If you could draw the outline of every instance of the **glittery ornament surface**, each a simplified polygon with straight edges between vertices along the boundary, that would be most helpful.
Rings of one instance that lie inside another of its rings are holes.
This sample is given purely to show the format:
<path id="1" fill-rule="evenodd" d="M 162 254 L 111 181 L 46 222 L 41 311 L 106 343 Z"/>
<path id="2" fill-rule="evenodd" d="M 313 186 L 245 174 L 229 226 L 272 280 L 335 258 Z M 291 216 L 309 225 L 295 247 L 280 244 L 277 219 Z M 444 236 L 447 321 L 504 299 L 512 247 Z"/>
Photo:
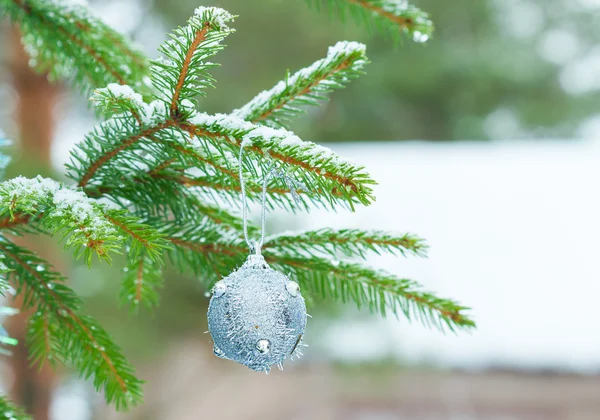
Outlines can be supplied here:
<path id="1" fill-rule="evenodd" d="M 208 310 L 208 326 L 214 342 L 214 351 L 217 356 L 238 362 L 256 371 L 269 371 L 274 364 L 282 368 L 285 358 L 298 355 L 307 320 L 306 307 L 297 284 L 281 273 L 270 268 L 261 255 L 250 255 L 243 266 L 215 285 Z"/>

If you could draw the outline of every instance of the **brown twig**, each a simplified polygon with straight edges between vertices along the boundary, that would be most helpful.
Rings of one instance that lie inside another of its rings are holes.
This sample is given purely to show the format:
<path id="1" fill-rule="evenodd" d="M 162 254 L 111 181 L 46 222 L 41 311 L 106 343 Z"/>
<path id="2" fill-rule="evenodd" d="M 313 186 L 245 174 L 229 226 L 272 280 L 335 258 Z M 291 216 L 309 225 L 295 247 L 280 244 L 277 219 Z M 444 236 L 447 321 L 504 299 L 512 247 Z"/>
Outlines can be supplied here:
<path id="1" fill-rule="evenodd" d="M 140 259 L 137 272 L 136 291 L 136 302 L 141 302 L 142 288 L 143 283 L 144 265 L 144 260 L 143 255 Z"/>
<path id="2" fill-rule="evenodd" d="M 12 218 L 8 217 L 1 220 L 0 221 L 0 229 L 5 229 L 14 227 L 19 225 L 28 223 L 31 219 L 31 215 L 27 214 L 17 214 Z"/>
<path id="3" fill-rule="evenodd" d="M 178 102 L 189 68 L 193 55 L 202 41 L 203 41 L 210 27 L 210 22 L 205 22 L 202 28 L 196 32 L 194 39 L 188 50 L 184 59 L 182 68 L 175 88 L 170 106 L 170 113 L 171 117 L 175 118 L 178 110 Z"/>

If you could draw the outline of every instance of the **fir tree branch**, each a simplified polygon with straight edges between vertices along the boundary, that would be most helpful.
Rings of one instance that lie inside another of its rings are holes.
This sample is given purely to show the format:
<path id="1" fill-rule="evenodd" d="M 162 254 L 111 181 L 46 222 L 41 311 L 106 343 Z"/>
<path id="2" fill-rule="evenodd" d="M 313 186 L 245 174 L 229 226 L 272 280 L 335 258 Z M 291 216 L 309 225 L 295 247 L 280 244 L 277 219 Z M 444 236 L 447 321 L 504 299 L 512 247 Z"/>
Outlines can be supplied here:
<path id="1" fill-rule="evenodd" d="M 135 131 L 130 135 L 123 138 L 118 145 L 102 154 L 99 158 L 89 164 L 78 184 L 79 187 L 85 187 L 92 178 L 99 168 L 105 165 L 113 158 L 122 151 L 126 149 L 144 137 L 148 137 L 159 132 L 159 131 L 174 125 L 173 121 L 168 121 L 146 129 L 139 132 Z M 109 122 L 115 121 L 117 120 L 109 120 Z"/>
<path id="2" fill-rule="evenodd" d="M 328 149 L 310 142 L 305 142 L 286 130 L 257 126 L 236 117 L 219 114 L 213 116 L 197 113 L 188 107 L 182 122 L 165 115 L 166 110 L 155 101 L 139 111 L 145 124 L 141 128 L 134 117 L 126 114 L 118 114 L 95 128 L 72 155 L 69 176 L 78 180 L 78 185 L 85 187 L 94 179 L 114 180 L 128 173 L 140 177 L 151 168 L 173 159 L 202 170 L 208 175 L 215 176 L 207 167 L 215 167 L 214 161 L 223 160 L 222 179 L 235 185 L 239 182 L 235 172 L 228 167 L 238 152 L 240 144 L 244 141 L 251 144 L 245 148 L 261 157 L 257 162 L 262 173 L 267 173 L 271 164 L 265 157 L 278 161 L 286 168 L 293 170 L 301 182 L 310 187 L 304 194 L 310 201 L 333 207 L 337 204 L 346 204 L 352 209 L 356 203 L 369 205 L 373 198 L 371 185 L 375 183 L 361 167 L 344 160 Z M 247 160 L 245 164 L 246 170 L 253 174 L 258 174 L 254 161 Z M 215 179 L 215 185 L 221 184 Z"/>
<path id="3" fill-rule="evenodd" d="M 189 270 L 210 284 L 217 281 L 219 277 L 227 274 L 247 256 L 248 250 L 241 232 L 219 224 L 207 219 L 189 219 L 176 222 L 162 223 L 160 231 L 164 233 L 173 246 L 167 253 L 172 263 L 182 272 Z M 250 226 L 250 233 L 255 234 L 255 228 Z"/>
<path id="4" fill-rule="evenodd" d="M 53 271 L 50 265 L 33 253 L 2 238 L 0 242 L 0 250 L 6 257 L 6 263 L 12 270 L 9 276 L 14 280 L 17 292 L 24 295 L 24 307 L 37 307 L 37 312 L 33 315 L 28 332 L 31 356 L 38 363 L 48 359 L 56 359 L 75 366 L 80 374 L 86 378 L 94 376 L 93 382 L 96 389 L 103 388 L 107 402 L 114 403 L 118 409 L 127 408 L 141 401 L 141 381 L 134 376 L 134 369 L 124 357 L 119 347 L 114 344 L 109 336 L 91 317 L 79 315 L 81 301 L 72 290 L 64 285 L 64 277 Z"/>
<path id="5" fill-rule="evenodd" d="M 288 249 L 284 246 L 278 250 L 273 246 L 265 250 L 265 259 L 273 268 L 286 273 L 291 272 L 294 279 L 307 288 L 310 295 L 319 295 L 325 298 L 332 298 L 345 303 L 352 300 L 359 308 L 366 306 L 384 316 L 390 311 L 396 315 L 403 313 L 409 320 L 416 318 L 425 325 L 443 330 L 447 328 L 452 331 L 472 328 L 476 324 L 464 312 L 470 309 L 450 300 L 440 298 L 428 292 L 424 292 L 418 283 L 355 264 L 303 254 L 302 247 Z M 247 251 L 242 239 L 205 225 L 196 231 L 191 227 L 182 231 L 175 226 L 165 227 L 164 233 L 174 246 L 169 257 L 182 272 L 190 268 L 210 285 L 244 261 Z M 412 238 L 402 241 L 396 238 L 392 241 L 379 237 L 381 243 L 374 247 L 382 250 L 395 249 L 399 252 L 403 242 L 408 246 L 416 241 Z M 361 255 L 362 251 L 350 250 L 350 246 L 343 246 L 347 254 Z M 317 242 L 316 247 L 328 252 L 332 249 Z M 214 273 L 207 271 L 211 264 L 221 268 Z M 370 248 L 366 240 L 361 246 Z M 363 239 L 370 236 L 365 232 Z M 196 271 L 202 266 L 204 270 Z M 417 246 L 418 252 L 423 251 Z"/>
<path id="6" fill-rule="evenodd" d="M 153 227 L 147 224 L 143 223 L 136 217 L 130 215 L 124 211 L 111 211 L 106 217 L 120 232 L 124 236 L 129 238 L 127 245 L 128 251 L 132 258 L 135 258 L 142 253 L 148 259 L 154 262 L 160 261 L 161 254 L 168 246 L 168 242 L 164 239 L 164 235 L 159 232 Z"/>
<path id="7" fill-rule="evenodd" d="M 400 34 L 405 34 L 412 37 L 417 42 L 425 42 L 432 33 L 434 28 L 428 14 L 409 4 L 407 0 L 306 0 L 308 4 L 320 9 L 323 5 L 330 13 L 339 15 L 343 21 L 348 14 L 358 23 L 363 24 L 369 28 L 374 24 L 380 29 L 391 35 L 394 39 L 398 39 Z"/>
<path id="8" fill-rule="evenodd" d="M 125 274 L 120 291 L 120 300 L 122 305 L 131 304 L 133 310 L 138 309 L 141 304 L 145 305 L 149 308 L 158 306 L 160 296 L 159 291 L 162 287 L 164 282 L 163 277 L 162 267 L 160 263 L 148 257 L 144 252 L 137 255 L 129 254 L 127 266 L 124 269 Z"/>
<path id="9" fill-rule="evenodd" d="M 0 413 L 8 420 L 33 420 L 29 416 L 25 414 L 23 410 L 12 402 L 8 400 L 6 396 L 0 394 Z"/>
<path id="10" fill-rule="evenodd" d="M 73 77 L 75 84 L 86 90 L 113 82 L 135 86 L 140 90 L 147 91 L 142 79 L 150 73 L 145 55 L 129 45 L 122 36 L 93 16 L 86 7 L 66 2 L 58 2 L 42 0 L 0 0 L 0 9 L 19 25 L 26 48 L 35 63 L 38 70 L 49 72 L 52 79 L 69 79 Z"/>
<path id="11" fill-rule="evenodd" d="M 227 25 L 233 21 L 234 16 L 222 9 L 214 7 L 198 7 L 186 26 L 178 28 L 170 35 L 170 39 L 158 49 L 165 57 L 151 61 L 152 82 L 157 92 L 156 97 L 167 104 L 170 116 L 175 119 L 179 119 L 181 99 L 192 99 L 196 96 L 202 95 L 205 88 L 212 86 L 213 79 L 208 75 L 208 70 L 217 65 L 204 61 L 223 49 L 222 42 L 226 36 L 233 32 Z"/>
<path id="12" fill-rule="evenodd" d="M 302 183 L 311 187 L 304 193 L 311 202 L 332 206 L 343 202 L 353 209 L 355 203 L 369 204 L 373 198 L 371 185 L 375 183 L 362 168 L 340 158 L 328 149 L 309 142 L 304 142 L 288 131 L 257 126 L 234 116 L 217 115 L 213 116 L 197 113 L 188 98 L 198 93 L 192 82 L 203 84 L 208 79 L 200 60 L 219 51 L 222 39 L 231 31 L 225 24 L 233 17 L 219 8 L 199 8 L 186 27 L 178 29 L 161 50 L 168 58 L 153 66 L 153 81 L 160 93 L 161 100 L 146 104 L 131 88 L 115 86 L 97 90 L 93 98 L 97 105 L 110 113 L 119 112 L 90 133 L 71 159 L 69 176 L 78 180 L 78 186 L 85 187 L 94 179 L 114 179 L 116 173 L 129 173 L 140 180 L 141 171 L 131 165 L 132 160 L 140 162 L 142 153 L 146 155 L 142 164 L 145 168 L 161 166 L 167 161 L 178 161 L 199 169 L 211 177 L 213 168 L 222 172 L 223 183 L 214 178 L 214 185 L 236 185 L 238 172 L 229 167 L 243 141 L 250 145 L 246 149 L 262 157 L 258 161 L 261 172 L 265 175 L 271 164 L 264 159 L 264 155 L 281 163 L 285 169 L 295 170 Z M 335 46 L 331 56 L 334 61 L 346 54 L 364 54 L 364 49 L 348 43 Z M 257 174 L 257 169 L 249 159 L 244 168 L 252 174 Z M 224 164 L 215 163 L 221 155 Z M 177 113 L 172 112 L 177 102 Z"/>
<path id="13" fill-rule="evenodd" d="M 181 128 L 187 131 L 193 137 L 210 141 L 216 147 L 228 147 L 231 153 L 235 153 L 243 141 L 247 144 L 246 150 L 259 156 L 258 162 L 263 174 L 268 172 L 269 163 L 267 157 L 283 164 L 284 168 L 292 169 L 301 182 L 310 187 L 306 194 L 315 202 L 324 202 L 332 205 L 345 203 L 353 209 L 355 203 L 370 204 L 373 198 L 371 185 L 376 184 L 363 168 L 341 158 L 329 149 L 311 142 L 302 141 L 288 130 L 257 126 L 234 116 L 219 114 L 212 116 L 201 113 L 197 113 L 188 119 L 191 124 L 182 124 Z M 257 171 L 252 168 L 252 173 Z"/>
<path id="14" fill-rule="evenodd" d="M 327 95 L 335 88 L 341 88 L 345 82 L 360 75 L 364 66 L 368 61 L 366 55 L 366 47 L 362 44 L 344 41 L 337 44 L 329 49 L 326 57 L 299 71 L 281 81 L 268 91 L 263 91 L 241 108 L 233 111 L 233 115 L 254 123 L 263 122 L 269 125 L 284 127 L 292 117 L 302 112 L 303 107 L 308 105 L 317 106 L 319 102 L 327 100 Z"/>
<path id="15" fill-rule="evenodd" d="M 416 282 L 373 270 L 356 264 L 333 261 L 315 257 L 308 258 L 283 254 L 270 254 L 264 258 L 274 267 L 281 271 L 291 271 L 295 279 L 303 286 L 307 287 L 310 293 L 320 295 L 324 298 L 329 297 L 342 302 L 354 301 L 358 307 L 366 306 L 384 316 L 390 311 L 396 315 L 401 311 L 407 319 L 416 318 L 425 325 L 443 330 L 468 329 L 475 327 L 475 323 L 465 313 L 469 308 L 460 305 L 454 301 L 440 298 L 430 293 L 422 291 L 422 287 Z"/>
<path id="16" fill-rule="evenodd" d="M 122 240 L 117 231 L 105 217 L 105 209 L 94 200 L 87 197 L 82 192 L 71 189 L 55 181 L 37 176 L 33 179 L 19 177 L 0 183 L 0 217 L 7 216 L 8 220 L 1 223 L 6 227 L 14 227 L 20 223 L 27 223 L 33 218 L 50 234 L 61 233 L 66 246 L 74 248 L 76 256 L 83 254 L 87 262 L 91 261 L 92 252 L 105 259 L 109 259 L 109 253 L 120 248 Z"/>
<path id="17" fill-rule="evenodd" d="M 422 257 L 426 256 L 427 246 L 421 238 L 408 234 L 401 236 L 396 236 L 380 231 L 364 231 L 356 229 L 348 229 L 336 230 L 329 228 L 318 229 L 320 230 L 277 234 L 267 237 L 263 246 L 263 250 L 271 250 L 275 252 L 285 252 L 290 253 L 302 251 L 308 256 L 320 253 L 335 257 L 340 253 L 349 256 L 365 257 L 368 252 L 399 254 L 403 256 L 410 254 Z"/>

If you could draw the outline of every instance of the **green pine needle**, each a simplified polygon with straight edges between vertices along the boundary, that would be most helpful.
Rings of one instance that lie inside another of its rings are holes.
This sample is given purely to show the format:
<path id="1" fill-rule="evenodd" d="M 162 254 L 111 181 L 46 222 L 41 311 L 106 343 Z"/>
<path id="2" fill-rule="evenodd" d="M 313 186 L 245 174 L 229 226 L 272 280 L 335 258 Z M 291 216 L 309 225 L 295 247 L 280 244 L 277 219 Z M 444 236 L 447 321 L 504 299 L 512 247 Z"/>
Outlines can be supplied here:
<path id="1" fill-rule="evenodd" d="M 427 13 L 410 4 L 405 0 L 305 0 L 308 4 L 318 9 L 325 8 L 332 15 L 338 16 L 344 22 L 348 16 L 357 23 L 365 26 L 369 29 L 375 28 L 388 35 L 396 41 L 400 40 L 402 35 L 407 35 L 417 42 L 424 42 L 428 40 L 434 30 L 434 26 Z"/>
<path id="2" fill-rule="evenodd" d="M 233 112 L 233 114 L 253 123 L 262 123 L 275 126 L 286 127 L 290 119 L 300 114 L 305 106 L 317 106 L 323 101 L 327 100 L 328 95 L 333 89 L 342 88 L 344 84 L 362 74 L 362 69 L 368 62 L 366 55 L 366 47 L 362 44 L 351 42 L 340 42 L 329 49 L 327 57 L 317 61 L 310 66 L 290 75 L 269 90 L 262 92 L 241 108 Z"/>
<path id="3" fill-rule="evenodd" d="M 70 80 L 85 92 L 110 83 L 128 84 L 146 92 L 148 88 L 143 82 L 145 76 L 149 75 L 148 61 L 138 48 L 133 46 L 131 42 L 92 15 L 87 7 L 70 2 L 63 2 L 43 0 L 0 0 L 0 13 L 7 14 L 10 19 L 19 25 L 25 46 L 37 70 L 48 73 L 52 80 Z"/>
<path id="4" fill-rule="evenodd" d="M 262 249 L 277 252 L 287 252 L 302 251 L 308 255 L 313 255 L 317 252 L 334 257 L 339 253 L 349 256 L 357 256 L 365 258 L 368 252 L 373 252 L 379 254 L 385 253 L 398 254 L 405 256 L 410 254 L 422 257 L 426 256 L 427 246 L 423 240 L 410 234 L 406 234 L 402 236 L 396 236 L 380 231 L 364 231 L 356 229 L 348 229 L 336 230 L 328 228 L 312 231 L 283 233 L 266 238 Z"/>
<path id="5" fill-rule="evenodd" d="M 131 305 L 132 310 L 137 310 L 142 304 L 150 308 L 158 306 L 160 295 L 160 291 L 164 283 L 162 265 L 158 262 L 150 258 L 144 253 L 133 256 L 128 254 L 127 266 L 123 269 L 125 273 L 120 293 L 120 300 L 122 305 Z"/>
<path id="6" fill-rule="evenodd" d="M 26 415 L 22 409 L 18 406 L 8 400 L 6 396 L 0 395 L 0 416 L 7 420 L 32 420 L 30 416 Z"/>
<path id="7" fill-rule="evenodd" d="M 118 409 L 124 409 L 141 402 L 142 382 L 135 376 L 133 367 L 125 358 L 121 350 L 99 324 L 89 316 L 81 315 L 81 300 L 73 291 L 64 284 L 64 277 L 53 271 L 51 266 L 35 254 L 0 237 L 0 252 L 7 256 L 7 264 L 12 270 L 9 277 L 14 281 L 16 291 L 24 297 L 23 308 L 37 308 L 30 321 L 27 338 L 31 358 L 36 363 L 41 364 L 45 361 L 58 361 L 74 366 L 79 374 L 85 378 L 93 377 L 93 383 L 97 390 L 103 389 L 107 402 L 115 404 Z"/>
<path id="8" fill-rule="evenodd" d="M 344 303 L 353 302 L 360 308 L 365 307 L 384 316 L 390 311 L 397 316 L 401 313 L 409 320 L 416 319 L 425 325 L 443 330 L 471 329 L 475 327 L 475 322 L 465 312 L 470 309 L 451 300 L 440 298 L 431 293 L 422 291 L 422 287 L 416 282 L 400 278 L 356 264 L 315 257 L 302 257 L 282 253 L 265 257 L 274 268 L 284 272 L 289 272 L 312 296 L 319 296 L 324 299 L 333 298 Z"/>

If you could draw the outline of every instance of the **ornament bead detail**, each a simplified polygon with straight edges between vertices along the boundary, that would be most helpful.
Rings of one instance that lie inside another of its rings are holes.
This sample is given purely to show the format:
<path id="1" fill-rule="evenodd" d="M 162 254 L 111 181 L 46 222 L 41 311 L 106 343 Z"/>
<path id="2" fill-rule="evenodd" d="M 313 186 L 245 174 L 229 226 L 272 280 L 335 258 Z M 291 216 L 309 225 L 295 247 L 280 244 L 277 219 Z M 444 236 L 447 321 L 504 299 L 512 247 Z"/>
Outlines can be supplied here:
<path id="1" fill-rule="evenodd" d="M 213 297 L 219 297 L 223 295 L 224 295 L 227 290 L 227 285 L 222 281 L 219 282 L 214 285 L 213 290 Z"/>
<path id="2" fill-rule="evenodd" d="M 300 288 L 298 284 L 294 281 L 289 281 L 286 285 L 286 289 L 291 296 L 294 297 L 298 296 Z"/>
<path id="3" fill-rule="evenodd" d="M 258 341 L 256 345 L 257 350 L 261 353 L 264 354 L 268 353 L 270 349 L 270 344 L 269 340 L 263 339 L 262 339 Z"/>

